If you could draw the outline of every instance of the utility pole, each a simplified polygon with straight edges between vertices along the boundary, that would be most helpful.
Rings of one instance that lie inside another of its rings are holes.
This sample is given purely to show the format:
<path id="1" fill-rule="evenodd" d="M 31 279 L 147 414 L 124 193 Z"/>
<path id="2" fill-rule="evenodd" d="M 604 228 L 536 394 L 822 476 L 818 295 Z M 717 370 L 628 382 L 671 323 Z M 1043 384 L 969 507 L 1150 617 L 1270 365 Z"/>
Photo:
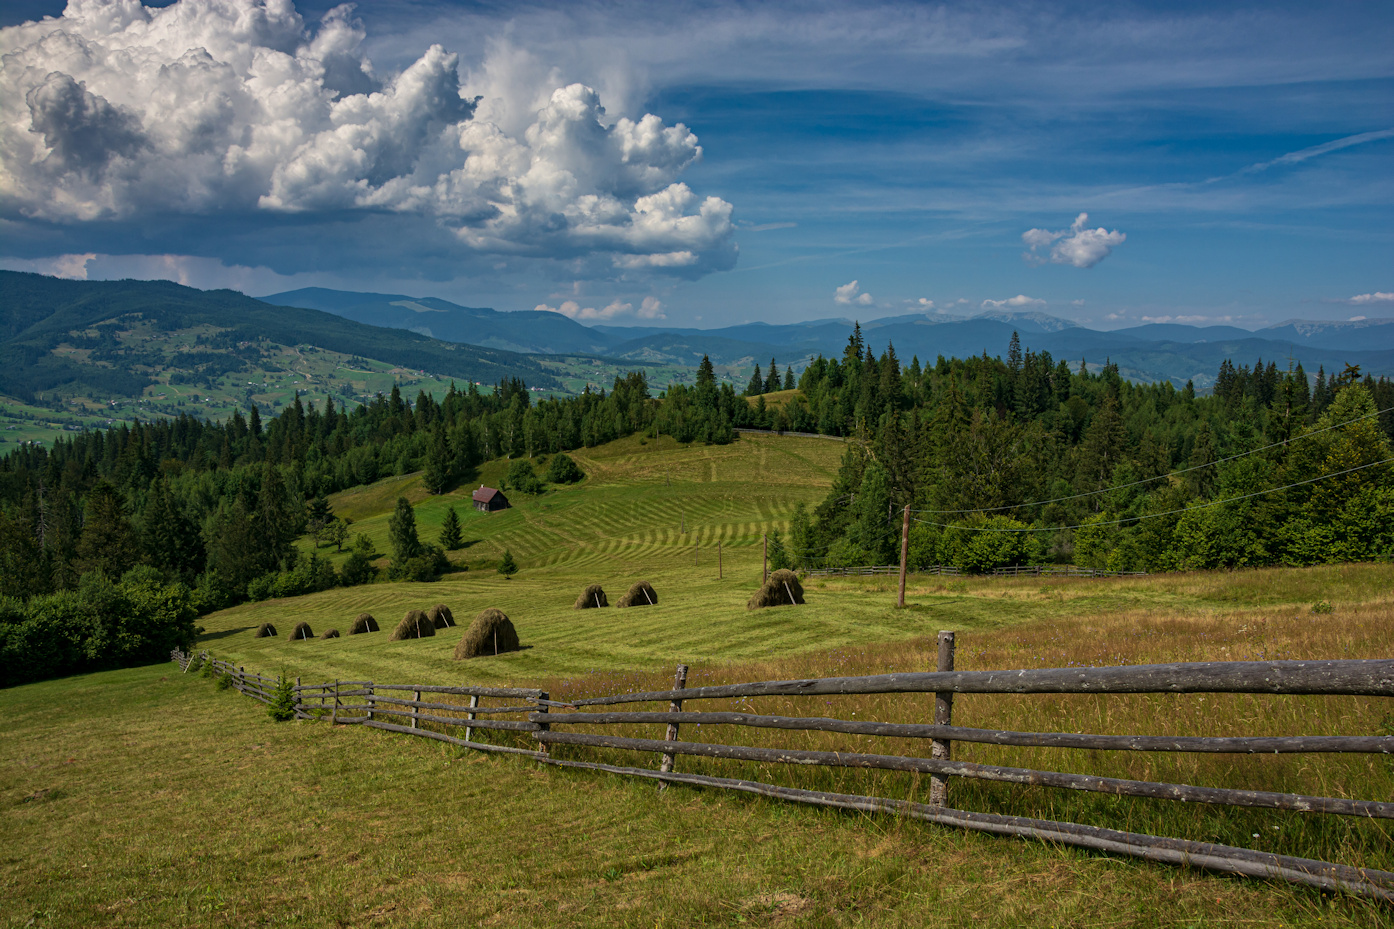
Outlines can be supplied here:
<path id="1" fill-rule="evenodd" d="M 899 580 L 898 608 L 904 608 L 907 573 L 908 549 L 908 538 L 910 519 L 910 508 L 907 504 L 904 509 L 901 546 Z"/>
<path id="2" fill-rule="evenodd" d="M 717 544 L 718 552 L 718 575 L 720 581 L 723 578 L 722 567 L 722 552 L 721 543 L 719 540 Z"/>
<path id="3" fill-rule="evenodd" d="M 763 559 L 763 576 L 762 583 L 768 580 L 768 539 L 767 535 L 762 535 Z"/>

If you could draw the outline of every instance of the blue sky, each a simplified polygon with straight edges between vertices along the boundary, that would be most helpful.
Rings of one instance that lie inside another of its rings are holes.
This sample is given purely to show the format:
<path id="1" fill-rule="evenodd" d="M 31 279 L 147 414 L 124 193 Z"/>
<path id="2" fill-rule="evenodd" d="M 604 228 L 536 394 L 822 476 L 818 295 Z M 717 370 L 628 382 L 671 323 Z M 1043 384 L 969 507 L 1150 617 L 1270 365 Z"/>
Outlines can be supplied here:
<path id="1" fill-rule="evenodd" d="M 1208 5 L 1192 4 L 845 4 L 827 5 L 361 2 L 350 16 L 323 2 L 296 4 L 300 19 L 255 0 L 220 5 L 192 0 L 118 21 L 87 4 L 42 27 L 23 22 L 64 13 L 61 4 L 19 0 L 2 10 L 0 266 L 92 277 L 162 277 L 259 294 L 311 285 L 428 295 L 503 309 L 552 308 L 587 322 L 712 327 L 749 321 L 975 312 L 1000 307 L 1041 311 L 1105 329 L 1159 320 L 1258 327 L 1288 318 L 1394 317 L 1394 11 L 1388 3 Z"/>

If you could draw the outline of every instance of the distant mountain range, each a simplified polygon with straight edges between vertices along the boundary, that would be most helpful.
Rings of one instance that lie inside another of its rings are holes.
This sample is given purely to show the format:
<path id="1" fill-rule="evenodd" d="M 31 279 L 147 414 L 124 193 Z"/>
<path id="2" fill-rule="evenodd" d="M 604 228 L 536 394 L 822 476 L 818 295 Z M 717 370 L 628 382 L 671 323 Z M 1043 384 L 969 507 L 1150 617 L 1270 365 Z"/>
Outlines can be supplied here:
<path id="1" fill-rule="evenodd" d="M 231 290 L 202 291 L 165 281 L 72 281 L 28 273 L 0 271 L 0 394 L 28 401 L 38 394 L 56 390 L 69 394 L 90 390 L 101 395 L 138 395 L 162 372 L 188 354 L 149 353 L 134 345 L 113 346 L 111 333 L 130 329 L 136 320 L 165 335 L 188 332 L 187 342 L 195 343 L 201 333 L 216 331 L 233 350 L 211 346 L 196 353 L 201 371 L 214 363 L 203 357 L 234 353 L 238 343 L 268 342 L 289 346 L 304 345 L 468 381 L 491 383 L 506 377 L 521 377 L 534 387 L 557 388 L 561 383 L 532 356 L 432 338 L 396 328 L 378 328 L 312 309 L 273 306 Z"/>
<path id="2" fill-rule="evenodd" d="M 1255 332 L 1229 326 L 1195 327 L 1176 324 L 1154 324 L 1109 331 L 1093 330 L 1040 312 L 1014 313 L 999 311 L 968 317 L 915 314 L 863 321 L 863 335 L 878 354 L 891 342 L 904 363 L 916 355 L 925 365 L 939 356 L 1004 355 L 1013 332 L 1018 331 L 1023 347 L 1077 364 L 1083 359 L 1093 366 L 1111 360 L 1126 377 L 1141 381 L 1169 380 L 1179 386 L 1192 379 L 1198 389 L 1209 388 L 1223 359 L 1250 365 L 1260 358 L 1286 367 L 1289 357 L 1313 375 L 1320 366 L 1339 371 L 1348 363 L 1359 364 L 1366 373 L 1394 375 L 1394 318 L 1336 322 L 1291 320 Z M 260 298 L 276 305 L 320 310 L 370 325 L 400 328 L 445 340 L 519 352 L 598 355 L 643 364 L 696 365 L 705 353 L 718 365 L 766 365 L 771 357 L 796 367 L 818 354 L 837 357 L 846 345 L 854 321 L 847 319 L 825 319 L 782 325 L 754 323 L 716 329 L 647 327 L 585 326 L 559 314 L 542 311 L 502 312 L 487 308 L 464 307 L 439 299 L 309 288 Z"/>

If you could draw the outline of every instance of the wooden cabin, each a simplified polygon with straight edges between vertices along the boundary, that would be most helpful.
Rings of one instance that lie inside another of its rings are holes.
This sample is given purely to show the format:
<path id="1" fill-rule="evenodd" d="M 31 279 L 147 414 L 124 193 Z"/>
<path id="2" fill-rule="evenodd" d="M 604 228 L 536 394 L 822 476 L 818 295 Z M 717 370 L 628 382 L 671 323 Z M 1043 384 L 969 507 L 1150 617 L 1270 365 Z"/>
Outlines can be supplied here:
<path id="1" fill-rule="evenodd" d="M 475 509 L 484 512 L 493 512 L 508 508 L 510 505 L 505 495 L 499 490 L 481 485 L 479 489 L 473 492 L 472 497 Z"/>

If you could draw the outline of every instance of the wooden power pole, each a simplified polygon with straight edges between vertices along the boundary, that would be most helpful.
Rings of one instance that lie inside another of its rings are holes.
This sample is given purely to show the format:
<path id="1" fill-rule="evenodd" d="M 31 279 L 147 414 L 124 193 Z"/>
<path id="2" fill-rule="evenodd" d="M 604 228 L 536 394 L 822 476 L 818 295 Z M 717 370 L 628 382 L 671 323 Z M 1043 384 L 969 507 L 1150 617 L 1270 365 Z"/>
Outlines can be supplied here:
<path id="1" fill-rule="evenodd" d="M 768 580 L 768 539 L 767 535 L 762 535 L 763 559 L 763 574 L 762 583 Z"/>
<path id="2" fill-rule="evenodd" d="M 900 559 L 898 607 L 905 608 L 905 595 L 907 575 L 908 549 L 908 537 L 910 521 L 910 508 L 907 504 L 904 509 Z"/>

